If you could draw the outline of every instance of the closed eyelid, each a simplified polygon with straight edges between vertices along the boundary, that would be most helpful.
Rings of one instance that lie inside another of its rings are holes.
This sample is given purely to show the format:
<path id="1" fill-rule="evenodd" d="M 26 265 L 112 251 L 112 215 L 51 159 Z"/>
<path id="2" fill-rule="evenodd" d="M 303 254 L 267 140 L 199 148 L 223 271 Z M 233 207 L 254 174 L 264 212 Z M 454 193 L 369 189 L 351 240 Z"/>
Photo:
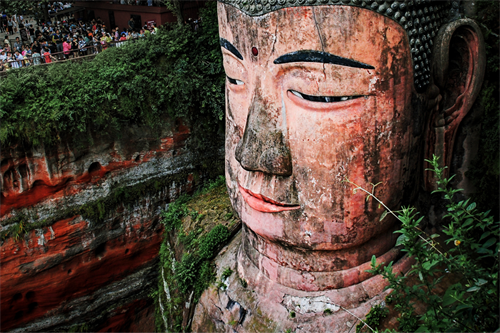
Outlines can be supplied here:
<path id="1" fill-rule="evenodd" d="M 312 102 L 326 103 L 330 103 L 346 101 L 362 97 L 365 95 L 343 96 L 322 96 L 308 95 L 294 90 L 290 90 L 288 91 L 299 98 Z"/>

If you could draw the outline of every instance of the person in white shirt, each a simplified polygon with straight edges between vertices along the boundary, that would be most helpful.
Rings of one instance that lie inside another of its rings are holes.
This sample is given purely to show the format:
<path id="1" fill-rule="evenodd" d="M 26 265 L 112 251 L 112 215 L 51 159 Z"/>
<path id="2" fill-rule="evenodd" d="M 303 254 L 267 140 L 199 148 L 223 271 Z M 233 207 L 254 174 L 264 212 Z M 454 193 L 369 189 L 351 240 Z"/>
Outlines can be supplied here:
<path id="1" fill-rule="evenodd" d="M 23 67 L 23 63 L 24 57 L 18 52 L 20 51 L 16 51 L 14 57 L 15 60 L 19 60 L 18 61 L 12 62 L 12 68 L 19 68 Z"/>

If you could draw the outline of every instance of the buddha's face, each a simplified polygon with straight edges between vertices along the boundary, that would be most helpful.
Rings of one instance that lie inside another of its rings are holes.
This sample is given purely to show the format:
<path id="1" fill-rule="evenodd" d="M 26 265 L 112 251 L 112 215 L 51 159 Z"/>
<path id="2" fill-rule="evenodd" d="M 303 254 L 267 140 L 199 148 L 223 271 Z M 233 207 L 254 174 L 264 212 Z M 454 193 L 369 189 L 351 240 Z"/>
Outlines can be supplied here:
<path id="1" fill-rule="evenodd" d="M 258 17 L 250 17 L 232 6 L 219 4 L 219 24 L 226 79 L 226 175 L 232 203 L 246 225 L 264 238 L 284 244 L 318 250 L 335 250 L 356 246 L 389 229 L 395 223 L 391 218 L 380 219 L 384 208 L 360 190 L 353 192 L 352 182 L 370 191 L 390 207 L 397 209 L 406 191 L 416 186 L 420 140 L 420 130 L 415 130 L 416 102 L 412 98 L 414 91 L 412 65 L 408 38 L 403 28 L 393 21 L 369 10 L 347 6 L 296 7 L 283 9 Z"/>

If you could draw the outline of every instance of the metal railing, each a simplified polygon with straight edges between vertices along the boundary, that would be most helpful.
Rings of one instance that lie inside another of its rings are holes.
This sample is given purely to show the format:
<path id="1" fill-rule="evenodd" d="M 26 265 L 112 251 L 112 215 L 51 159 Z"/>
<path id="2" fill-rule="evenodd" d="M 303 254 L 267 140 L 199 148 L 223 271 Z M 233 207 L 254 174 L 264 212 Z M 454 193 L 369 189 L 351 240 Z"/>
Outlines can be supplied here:
<path id="1" fill-rule="evenodd" d="M 81 48 L 65 51 L 53 53 L 47 53 L 43 52 L 42 54 L 36 53 L 30 56 L 26 56 L 21 60 L 16 60 L 4 61 L 3 64 L 9 66 L 9 70 L 0 71 L 0 75 L 4 74 L 11 70 L 25 67 L 41 65 L 46 65 L 54 63 L 59 63 L 67 61 L 72 61 L 89 60 L 95 57 L 99 53 L 108 48 L 116 47 L 120 47 L 127 44 L 136 42 L 139 38 L 135 39 L 131 39 L 124 41 L 112 41 L 108 43 L 94 43 Z"/>

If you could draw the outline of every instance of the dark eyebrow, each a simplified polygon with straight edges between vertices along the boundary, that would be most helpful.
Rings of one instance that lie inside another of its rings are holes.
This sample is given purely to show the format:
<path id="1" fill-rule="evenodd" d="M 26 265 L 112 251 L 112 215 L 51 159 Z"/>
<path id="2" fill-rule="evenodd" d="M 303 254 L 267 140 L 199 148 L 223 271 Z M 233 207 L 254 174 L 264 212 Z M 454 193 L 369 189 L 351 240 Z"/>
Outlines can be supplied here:
<path id="1" fill-rule="evenodd" d="M 240 52 L 228 41 L 226 39 L 220 38 L 220 46 L 226 49 L 232 53 L 238 58 L 241 60 L 243 60 L 243 58 Z"/>
<path id="2" fill-rule="evenodd" d="M 353 60 L 345 58 L 321 51 L 307 50 L 300 50 L 298 51 L 292 52 L 281 56 L 274 60 L 274 64 L 282 64 L 296 62 L 315 62 L 329 64 L 333 64 L 350 67 L 366 69 L 375 69 L 373 66 L 366 64 Z"/>

